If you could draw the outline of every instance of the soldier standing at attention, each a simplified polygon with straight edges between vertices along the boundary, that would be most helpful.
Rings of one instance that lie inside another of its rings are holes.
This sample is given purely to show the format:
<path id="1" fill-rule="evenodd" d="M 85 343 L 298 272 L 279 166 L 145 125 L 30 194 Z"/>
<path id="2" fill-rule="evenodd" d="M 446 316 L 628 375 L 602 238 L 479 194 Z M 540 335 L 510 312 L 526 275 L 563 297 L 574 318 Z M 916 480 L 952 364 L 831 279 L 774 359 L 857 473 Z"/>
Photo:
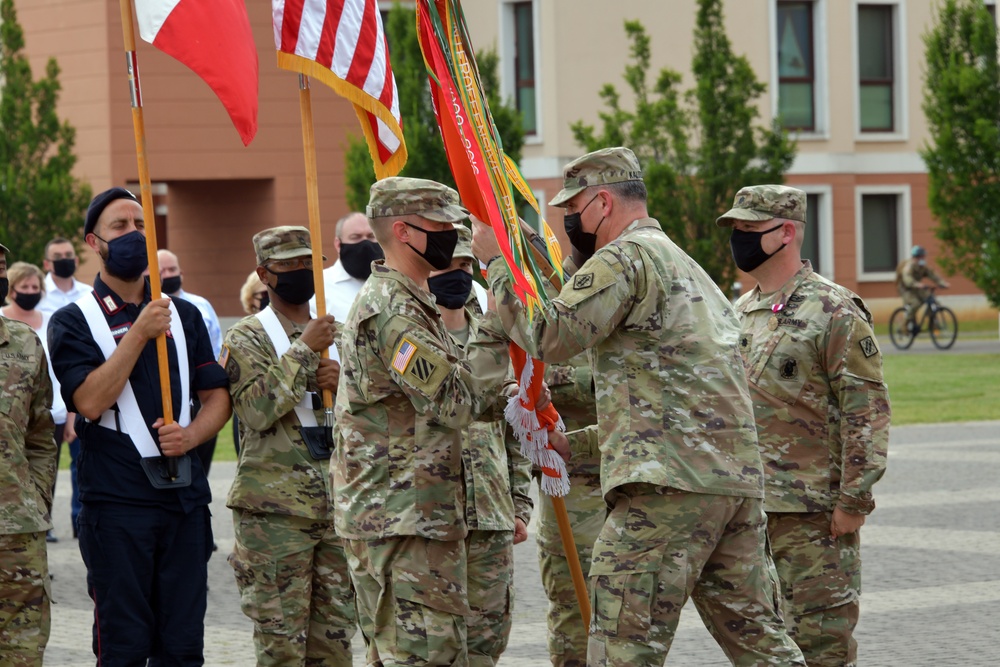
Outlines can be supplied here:
<path id="1" fill-rule="evenodd" d="M 51 414 L 52 390 L 44 349 L 38 337 L 28 325 L 0 316 L 0 493 L 2 497 L 0 504 L 0 664 L 15 667 L 41 667 L 50 629 L 50 605 L 49 580 L 45 534 L 51 526 L 52 493 L 56 469 L 57 448 L 53 437 L 54 425 Z M 6 247 L 0 244 L 0 304 L 6 298 L 8 289 Z"/>
<path id="2" fill-rule="evenodd" d="M 221 360 L 229 376 L 234 409 L 240 420 L 241 447 L 237 472 L 226 504 L 232 509 L 236 542 L 229 560 L 235 571 L 244 613 L 254 621 L 254 640 L 258 666 L 316 664 L 349 667 L 352 663 L 350 644 L 356 628 L 354 598 L 341 539 L 335 535 L 327 468 L 330 452 L 308 439 L 324 421 L 318 391 L 336 391 L 340 364 L 332 359 L 321 359 L 319 353 L 333 343 L 335 325 L 332 315 L 312 320 L 307 304 L 314 291 L 310 238 L 307 228 L 286 226 L 261 231 L 253 237 L 258 276 L 268 289 L 270 306 L 240 321 L 227 332 Z"/>
<path id="3" fill-rule="evenodd" d="M 485 313 L 463 353 L 452 341 L 426 284 L 431 271 L 449 268 L 458 236 L 453 224 L 469 217 L 454 190 L 430 180 L 394 177 L 373 184 L 367 214 L 386 259 L 377 263 L 349 313 L 341 339 L 342 371 L 336 405 L 336 444 L 332 467 L 337 533 L 344 538 L 363 629 L 370 640 L 368 664 L 401 665 L 468 665 L 466 619 L 470 613 L 467 589 L 465 495 L 462 454 L 463 430 L 496 401 L 509 367 L 508 345 L 494 313 Z"/>
<path id="4" fill-rule="evenodd" d="M 503 415 L 506 399 L 498 393 L 496 406 L 466 428 L 462 454 L 466 493 L 465 517 L 469 532 L 466 541 L 468 556 L 468 596 L 471 614 L 467 619 L 469 664 L 474 667 L 491 667 L 496 664 L 507 645 L 511 629 L 514 595 L 514 545 L 525 541 L 533 504 L 529 494 L 531 462 L 520 454 L 520 444 L 509 429 Z M 474 255 L 471 248 L 472 232 L 464 225 L 455 225 L 458 241 L 450 266 L 444 270 L 431 272 L 428 282 L 430 292 L 434 295 L 445 326 L 460 351 L 476 334 L 482 314 L 477 297 L 472 296 Z M 511 379 L 508 386 L 515 394 L 518 386 Z"/>
<path id="5" fill-rule="evenodd" d="M 629 148 L 608 148 L 588 154 L 565 166 L 564 187 L 549 204 L 566 208 L 565 224 L 570 241 L 587 259 L 555 299 L 529 322 L 523 305 L 514 295 L 492 231 L 480 223 L 474 228 L 476 257 L 489 263 L 489 281 L 505 331 L 532 356 L 557 364 L 591 348 L 602 458 L 601 483 L 611 511 L 595 546 L 590 572 L 594 603 L 587 661 L 593 666 L 633 667 L 664 664 L 685 601 L 692 596 L 707 627 L 735 665 L 805 665 L 800 652 L 788 636 L 775 606 L 776 588 L 767 554 L 762 475 L 752 408 L 738 347 L 739 323 L 729 303 L 706 273 L 665 235 L 657 221 L 647 216 L 645 188 L 637 159 Z"/>
<path id="6" fill-rule="evenodd" d="M 586 428 L 597 424 L 593 375 L 586 353 L 580 353 L 564 364 L 546 366 L 545 380 L 551 392 L 551 399 L 566 427 L 570 448 L 570 458 L 566 466 L 571 487 L 564 499 L 583 573 L 589 572 L 593 547 L 604 524 L 608 513 L 600 482 L 600 453 L 595 430 Z M 540 493 L 536 540 L 541 578 L 549 603 L 547 618 L 548 630 L 548 648 L 553 667 L 584 667 L 586 663 L 587 643 L 586 623 L 590 620 L 582 618 L 551 499 L 546 493 Z"/>
<path id="7" fill-rule="evenodd" d="M 890 410 L 880 354 L 871 325 L 871 317 L 860 297 L 814 273 L 810 263 L 801 259 L 806 217 L 806 194 L 798 189 L 776 185 L 745 187 L 737 193 L 733 208 L 718 219 L 719 226 L 732 226 L 731 246 L 737 266 L 758 281 L 757 286 L 741 298 L 736 306 L 742 320 L 740 347 L 748 374 L 765 473 L 765 505 L 770 545 L 781 583 L 784 617 L 790 633 L 811 666 L 855 666 L 858 646 L 852 635 L 859 616 L 861 581 L 859 529 L 874 506 L 871 489 L 885 472 Z"/>

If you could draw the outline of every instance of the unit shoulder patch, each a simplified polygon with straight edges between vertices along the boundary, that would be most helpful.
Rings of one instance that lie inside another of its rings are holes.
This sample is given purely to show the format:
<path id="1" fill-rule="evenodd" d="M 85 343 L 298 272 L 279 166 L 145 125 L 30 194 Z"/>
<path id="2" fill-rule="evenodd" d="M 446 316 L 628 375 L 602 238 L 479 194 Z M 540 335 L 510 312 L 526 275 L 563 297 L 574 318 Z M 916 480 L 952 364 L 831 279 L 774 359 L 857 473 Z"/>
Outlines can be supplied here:
<path id="1" fill-rule="evenodd" d="M 575 274 L 573 281 L 573 289 L 577 290 L 589 288 L 593 285 L 594 275 L 593 273 L 587 273 L 585 274 Z"/>
<path id="2" fill-rule="evenodd" d="M 879 353 L 877 345 L 872 336 L 868 336 L 859 341 L 859 345 L 863 354 L 867 359 Z"/>

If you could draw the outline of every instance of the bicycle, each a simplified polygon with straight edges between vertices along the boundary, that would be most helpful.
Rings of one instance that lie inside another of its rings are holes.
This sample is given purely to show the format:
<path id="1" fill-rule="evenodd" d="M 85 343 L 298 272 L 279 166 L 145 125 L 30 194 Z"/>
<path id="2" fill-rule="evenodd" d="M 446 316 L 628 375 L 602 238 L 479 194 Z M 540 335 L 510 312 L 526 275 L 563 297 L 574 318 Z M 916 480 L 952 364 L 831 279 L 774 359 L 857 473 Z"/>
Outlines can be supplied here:
<path id="1" fill-rule="evenodd" d="M 912 326 L 907 326 L 907 312 L 905 308 L 898 308 L 891 315 L 889 327 L 890 338 L 895 347 L 902 350 L 908 349 L 919 334 L 925 331 L 929 333 L 933 344 L 939 349 L 945 350 L 950 348 L 956 340 L 958 328 L 957 319 L 952 310 L 938 303 L 932 289 L 923 304 L 920 319 L 914 318 L 915 322 Z"/>

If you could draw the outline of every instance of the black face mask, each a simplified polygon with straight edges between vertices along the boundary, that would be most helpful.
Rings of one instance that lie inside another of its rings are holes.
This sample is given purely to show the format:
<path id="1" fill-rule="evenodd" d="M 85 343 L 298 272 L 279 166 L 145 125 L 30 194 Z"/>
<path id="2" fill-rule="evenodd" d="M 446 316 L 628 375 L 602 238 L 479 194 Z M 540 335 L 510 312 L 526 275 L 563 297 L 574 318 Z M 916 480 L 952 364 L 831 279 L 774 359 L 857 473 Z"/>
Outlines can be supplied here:
<path id="1" fill-rule="evenodd" d="M 52 271 L 57 277 L 64 278 L 69 278 L 74 275 L 76 267 L 76 262 L 75 258 L 64 258 L 50 261 L 53 267 Z"/>
<path id="2" fill-rule="evenodd" d="M 597 238 L 596 233 L 605 220 L 605 216 L 601 219 L 593 233 L 583 231 L 582 226 L 582 214 L 597 197 L 596 195 L 578 212 L 564 215 L 564 224 L 567 235 L 572 245 L 583 255 L 584 259 L 588 259 L 595 253 Z"/>
<path id="3" fill-rule="evenodd" d="M 430 291 L 436 297 L 437 303 L 445 308 L 456 310 L 463 307 L 467 301 L 472 288 L 473 278 L 471 274 L 462 269 L 456 269 L 452 271 L 428 278 L 428 286 Z"/>
<path id="4" fill-rule="evenodd" d="M 428 231 L 409 223 L 403 223 L 426 234 L 426 248 L 424 252 L 419 252 L 411 245 L 406 243 L 414 252 L 420 256 L 435 270 L 445 270 L 450 266 L 453 254 L 458 241 L 458 232 L 454 229 L 438 231 Z"/>
<path id="5" fill-rule="evenodd" d="M 161 288 L 164 293 L 172 295 L 180 291 L 182 283 L 182 278 L 181 274 L 176 276 L 167 277 L 161 279 Z"/>
<path id="6" fill-rule="evenodd" d="M 8 293 L 9 285 L 8 278 L 4 277 L 0 279 L 0 303 L 5 301 Z"/>
<path id="7" fill-rule="evenodd" d="M 24 294 L 15 292 L 13 296 L 14 302 L 22 309 L 28 311 L 34 310 L 40 301 L 42 296 L 41 292 L 30 294 Z"/>
<path id="8" fill-rule="evenodd" d="M 365 281 L 371 274 L 371 264 L 374 260 L 384 259 L 384 254 L 379 244 L 370 240 L 366 240 L 350 244 L 342 243 L 340 247 L 340 260 L 345 270 L 350 276 Z"/>
<path id="9" fill-rule="evenodd" d="M 98 239 L 107 243 L 107 253 L 102 255 L 105 264 L 105 268 L 110 275 L 125 281 L 130 282 L 140 277 L 148 266 L 148 260 L 145 235 L 138 231 L 134 231 L 114 239 L 109 242 L 96 235 Z"/>
<path id="10" fill-rule="evenodd" d="M 294 305 L 300 305 L 306 303 L 316 293 L 313 278 L 313 271 L 309 269 L 300 269 L 283 273 L 276 273 L 268 268 L 269 272 L 276 276 L 277 282 L 272 288 L 282 300 Z"/>
<path id="11" fill-rule="evenodd" d="M 266 291 L 260 299 L 260 303 L 259 310 L 263 310 L 268 307 L 270 302 L 269 295 Z"/>
<path id="12" fill-rule="evenodd" d="M 768 253 L 763 250 L 761 241 L 763 236 L 782 227 L 784 222 L 767 230 L 759 232 L 752 232 L 742 231 L 734 228 L 731 235 L 730 242 L 733 257 L 738 268 L 745 272 L 750 272 L 754 270 L 783 248 L 784 244 L 772 253 Z"/>

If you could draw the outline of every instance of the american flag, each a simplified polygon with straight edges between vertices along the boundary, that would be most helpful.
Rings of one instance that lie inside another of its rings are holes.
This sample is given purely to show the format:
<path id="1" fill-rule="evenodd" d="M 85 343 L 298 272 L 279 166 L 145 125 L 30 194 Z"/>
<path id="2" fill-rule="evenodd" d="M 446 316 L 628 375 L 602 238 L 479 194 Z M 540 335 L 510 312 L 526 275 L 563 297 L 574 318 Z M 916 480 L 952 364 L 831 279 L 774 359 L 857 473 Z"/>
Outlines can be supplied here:
<path id="1" fill-rule="evenodd" d="M 411 359 L 417 348 L 408 340 L 404 338 L 398 347 L 394 356 L 392 364 L 393 368 L 402 375 L 406 370 Z"/>
<path id="2" fill-rule="evenodd" d="M 388 48 L 376 0 L 272 0 L 274 34 L 279 67 L 304 74 L 323 82 L 353 103 L 365 134 L 374 163 L 376 175 L 379 179 L 397 174 L 404 166 L 407 156 L 402 129 L 397 89 L 391 67 Z"/>

